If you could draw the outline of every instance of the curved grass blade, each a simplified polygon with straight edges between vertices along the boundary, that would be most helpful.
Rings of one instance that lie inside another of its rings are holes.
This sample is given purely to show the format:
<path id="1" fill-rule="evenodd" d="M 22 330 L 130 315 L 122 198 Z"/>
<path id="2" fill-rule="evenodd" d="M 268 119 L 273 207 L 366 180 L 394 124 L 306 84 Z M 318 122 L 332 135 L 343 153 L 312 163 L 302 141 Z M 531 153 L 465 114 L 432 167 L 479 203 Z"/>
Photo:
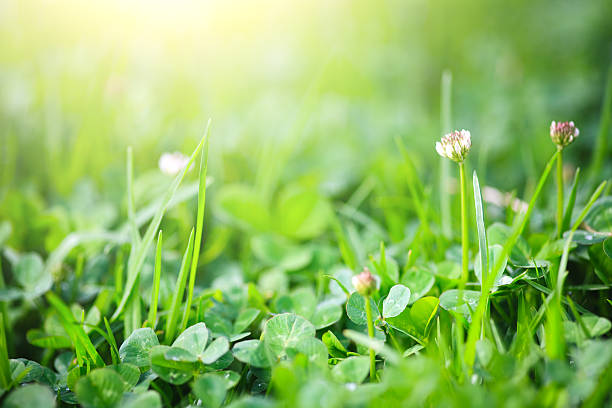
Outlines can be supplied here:
<path id="1" fill-rule="evenodd" d="M 465 349 L 464 360 L 471 372 L 475 361 L 476 343 L 479 337 L 482 320 L 488 305 L 489 292 L 495 281 L 496 274 L 489 274 L 486 280 L 483 280 L 481 294 L 478 305 L 475 311 L 472 315 L 472 322 L 469 328 Z M 523 231 L 546 181 L 553 165 L 559 153 L 558 149 L 548 161 L 530 201 L 527 209 L 523 216 L 518 218 L 514 226 L 512 234 L 502 248 L 501 254 L 492 269 L 494 272 L 501 268 L 503 263 Z"/>
<path id="2" fill-rule="evenodd" d="M 101 367 L 105 365 L 103 360 L 97 351 L 90 339 L 85 332 L 82 325 L 76 322 L 72 313 L 70 310 L 56 294 L 52 292 L 48 292 L 46 296 L 48 301 L 57 312 L 63 327 L 66 331 L 71 339 L 74 345 L 83 348 L 96 367 Z"/>
<path id="3" fill-rule="evenodd" d="M 203 220 L 205 207 L 206 189 L 206 178 L 208 163 L 209 136 L 211 120 L 209 119 L 204 137 L 205 144 L 201 154 L 199 176 L 198 205 L 196 221 L 196 228 L 193 253 L 191 261 L 191 266 L 189 280 L 189 285 L 186 304 L 181 325 L 182 330 L 185 330 L 187 326 L 192 302 L 198 263 L 202 238 Z"/>
<path id="4" fill-rule="evenodd" d="M 192 228 L 189 238 L 187 247 L 183 256 L 179 272 L 176 283 L 171 305 L 166 322 L 165 335 L 165 343 L 170 344 L 174 339 L 180 308 L 185 290 L 187 279 L 187 267 L 190 265 L 193 252 L 194 240 L 194 229 Z"/>
<path id="5" fill-rule="evenodd" d="M 483 204 L 481 195 L 481 191 L 479 185 L 479 181 L 475 170 L 473 173 L 473 184 L 475 208 L 479 247 L 479 253 L 481 264 L 481 269 L 482 273 L 481 280 L 485 281 L 488 274 L 488 247 L 485 227 L 484 222 Z"/>
<path id="6" fill-rule="evenodd" d="M 151 297 L 151 302 L 147 319 L 149 324 L 152 329 L 155 329 L 156 323 L 159 294 L 161 274 L 161 261 L 162 239 L 162 230 L 160 230 L 158 234 L 154 271 L 153 285 Z"/>
<path id="7" fill-rule="evenodd" d="M 163 217 L 167 209 L 179 186 L 195 159 L 202 149 L 207 138 L 205 134 L 196 148 L 185 167 L 177 176 L 167 191 L 147 229 L 141 243 L 135 251 L 131 253 L 128 263 L 127 279 L 122 298 L 115 312 L 110 320 L 116 320 L 121 314 L 126 305 L 143 265 L 147 251 L 148 251 Z"/>
<path id="8" fill-rule="evenodd" d="M 580 177 L 580 168 L 577 168 L 576 171 L 570 194 L 563 218 L 561 231 L 567 231 L 569 228 L 574 207 L 576 198 L 577 191 L 577 187 L 579 183 Z"/>

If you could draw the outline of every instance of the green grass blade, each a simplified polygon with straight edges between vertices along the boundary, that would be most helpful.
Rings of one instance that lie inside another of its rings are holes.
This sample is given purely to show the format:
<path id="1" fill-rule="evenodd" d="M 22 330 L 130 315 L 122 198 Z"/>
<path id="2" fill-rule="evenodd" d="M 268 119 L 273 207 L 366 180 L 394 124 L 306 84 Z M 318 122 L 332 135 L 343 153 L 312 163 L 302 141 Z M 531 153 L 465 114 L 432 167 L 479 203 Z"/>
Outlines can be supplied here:
<path id="1" fill-rule="evenodd" d="M 560 359 L 565 357 L 565 342 L 563 330 L 562 310 L 561 305 L 563 285 L 567 273 L 566 269 L 568 260 L 571 243 L 575 232 L 596 200 L 601 195 L 606 184 L 605 180 L 597 188 L 580 214 L 566 238 L 563 252 L 555 279 L 555 287 L 551 296 L 552 298 L 547 311 L 546 334 L 546 347 L 548 355 L 552 359 Z"/>
<path id="2" fill-rule="evenodd" d="M 176 331 L 180 309 L 186 286 L 187 278 L 187 269 L 191 262 L 193 252 L 194 240 L 194 229 L 192 228 L 189 238 L 187 247 L 183 256 L 173 295 L 172 302 L 169 310 L 167 316 L 165 332 L 165 343 L 170 344 L 174 339 L 174 335 Z"/>
<path id="3" fill-rule="evenodd" d="M 105 365 L 103 360 L 97 351 L 90 339 L 85 332 L 81 324 L 78 323 L 70 310 L 57 295 L 52 292 L 48 292 L 46 296 L 47 300 L 57 312 L 61 322 L 64 328 L 75 344 L 75 347 L 78 344 L 83 348 L 96 367 L 101 367 Z"/>
<path id="4" fill-rule="evenodd" d="M 206 196 L 206 177 L 208 165 L 209 136 L 211 120 L 209 119 L 205 133 L 205 144 L 201 154 L 199 177 L 198 205 L 196 221 L 196 229 L 194 243 L 194 249 L 191 264 L 186 304 L 181 325 L 183 331 L 187 326 L 193 298 L 193 293 L 195 285 L 195 281 L 201 246 Z"/>
<path id="5" fill-rule="evenodd" d="M 471 370 L 475 361 L 476 343 L 480 334 L 480 328 L 489 298 L 489 292 L 495 281 L 496 274 L 490 274 L 482 283 L 483 287 L 481 293 L 478 305 L 472 316 L 472 322 L 469 328 L 464 357 L 467 366 Z M 499 258 L 491 270 L 496 271 L 503 266 L 502 264 L 523 231 L 530 217 L 531 213 L 548 177 L 559 152 L 560 151 L 556 151 L 548 162 L 539 180 L 536 188 L 529 203 L 527 210 L 514 226 L 512 234 L 503 247 Z"/>
<path id="6" fill-rule="evenodd" d="M 104 318 L 104 322 L 107 333 L 109 345 L 110 345 L 111 352 L 111 356 L 113 363 L 114 364 L 118 364 L 120 363 L 120 359 L 117 344 L 114 335 L 107 318 L 105 316 Z"/>
<path id="7" fill-rule="evenodd" d="M 357 266 L 357 256 L 348 239 L 345 231 L 337 216 L 334 216 L 331 222 L 332 229 L 333 229 L 336 240 L 337 241 L 342 259 L 346 266 L 348 266 L 352 270 L 356 270 Z"/>
<path id="8" fill-rule="evenodd" d="M 440 157 L 440 199 L 442 232 L 447 239 L 450 239 L 452 235 L 451 214 L 451 202 L 450 195 L 447 188 L 450 184 L 450 178 L 449 174 L 450 168 L 450 161 Z M 441 130 L 444 135 L 451 131 L 451 109 L 452 73 L 447 70 L 443 72 L 441 82 Z"/>
<path id="9" fill-rule="evenodd" d="M 478 231 L 479 253 L 481 264 L 481 281 L 485 281 L 488 273 L 488 247 L 484 220 L 483 205 L 479 183 L 476 171 L 473 171 L 473 185 L 475 206 L 477 230 Z"/>
<path id="10" fill-rule="evenodd" d="M 606 83 L 599 130 L 597 136 L 595 149 L 593 151 L 592 165 L 590 171 L 592 177 L 599 175 L 606 159 L 609 159 L 608 152 L 608 140 L 610 132 L 610 126 L 612 118 L 612 63 L 608 70 Z"/>
<path id="11" fill-rule="evenodd" d="M 573 182 L 567 205 L 566 206 L 562 224 L 562 231 L 566 231 L 570 228 L 571 219 L 575 203 L 577 193 L 577 189 L 580 179 L 580 168 L 577 168 L 576 171 Z"/>
<path id="12" fill-rule="evenodd" d="M 161 274 L 161 263 L 162 241 L 162 231 L 160 230 L 158 234 L 154 271 L 153 285 L 151 297 L 151 301 L 147 321 L 148 319 L 149 326 L 153 329 L 155 329 L 156 323 L 159 294 Z"/>
<path id="13" fill-rule="evenodd" d="M 128 222 L 130 226 L 131 242 L 133 247 L 137 247 L 140 243 L 141 239 L 136 222 L 135 213 L 135 207 L 133 189 L 133 152 L 131 146 L 127 150 L 127 200 Z"/>
<path id="14" fill-rule="evenodd" d="M 0 313 L 0 385 L 3 390 L 9 390 L 12 378 L 11 374 L 9 358 L 8 357 L 8 346 L 6 336 L 5 321 L 5 317 L 4 313 Z"/>
<path id="15" fill-rule="evenodd" d="M 171 201 L 179 186 L 195 159 L 202 149 L 208 137 L 204 136 L 192 154 L 184 169 L 177 176 L 167 191 L 147 229 L 141 243 L 136 250 L 131 253 L 128 263 L 127 279 L 122 298 L 111 320 L 117 319 L 123 311 L 125 307 L 139 275 L 147 253 L 153 241 L 155 235 L 163 217 Z"/>

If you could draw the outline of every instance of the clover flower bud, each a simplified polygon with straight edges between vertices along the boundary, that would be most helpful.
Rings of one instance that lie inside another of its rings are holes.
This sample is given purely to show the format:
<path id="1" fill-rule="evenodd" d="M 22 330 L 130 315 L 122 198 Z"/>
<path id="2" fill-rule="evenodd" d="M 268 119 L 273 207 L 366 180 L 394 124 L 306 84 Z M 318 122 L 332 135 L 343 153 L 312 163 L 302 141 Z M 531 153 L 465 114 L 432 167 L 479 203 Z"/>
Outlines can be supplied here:
<path id="1" fill-rule="evenodd" d="M 471 133 L 467 130 L 462 130 L 460 131 L 455 131 L 448 134 L 441 138 L 442 141 L 436 142 L 436 150 L 440 156 L 448 158 L 456 162 L 460 163 L 464 161 L 471 147 Z"/>
<path id="2" fill-rule="evenodd" d="M 550 135 L 553 142 L 561 149 L 573 142 L 575 138 L 579 137 L 579 129 L 575 125 L 573 121 L 565 122 L 558 122 L 552 121 L 550 127 Z"/>
<path id="3" fill-rule="evenodd" d="M 354 287 L 358 293 L 364 296 L 369 296 L 374 293 L 377 287 L 377 283 L 374 277 L 366 266 L 363 271 L 359 274 L 352 277 L 352 283 Z"/>

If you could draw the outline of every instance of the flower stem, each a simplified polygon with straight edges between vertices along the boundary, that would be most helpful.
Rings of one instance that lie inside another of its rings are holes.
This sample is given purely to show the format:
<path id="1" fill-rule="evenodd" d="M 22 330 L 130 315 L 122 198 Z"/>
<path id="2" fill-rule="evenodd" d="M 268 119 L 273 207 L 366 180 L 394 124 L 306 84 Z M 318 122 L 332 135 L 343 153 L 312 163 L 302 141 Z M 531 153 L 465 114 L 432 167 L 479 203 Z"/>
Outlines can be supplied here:
<path id="1" fill-rule="evenodd" d="M 468 240 L 467 217 L 467 211 L 465 191 L 466 189 L 466 180 L 464 162 L 459 162 L 460 174 L 460 181 L 461 213 L 461 229 L 462 251 L 462 264 L 461 287 L 464 287 L 468 279 L 468 267 L 469 263 L 468 254 Z"/>
<path id="2" fill-rule="evenodd" d="M 563 166 L 562 151 L 559 147 L 559 153 L 557 157 L 557 214 L 557 232 L 558 238 L 561 238 L 563 233 L 563 200 L 564 202 L 563 194 L 564 196 L 563 187 Z"/>
<path id="3" fill-rule="evenodd" d="M 368 334 L 371 339 L 374 339 L 374 328 L 372 318 L 372 314 L 370 306 L 370 296 L 365 296 L 365 305 L 367 322 L 368 330 Z M 376 379 L 376 373 L 375 352 L 373 348 L 369 348 L 370 366 L 370 381 L 375 383 Z"/>

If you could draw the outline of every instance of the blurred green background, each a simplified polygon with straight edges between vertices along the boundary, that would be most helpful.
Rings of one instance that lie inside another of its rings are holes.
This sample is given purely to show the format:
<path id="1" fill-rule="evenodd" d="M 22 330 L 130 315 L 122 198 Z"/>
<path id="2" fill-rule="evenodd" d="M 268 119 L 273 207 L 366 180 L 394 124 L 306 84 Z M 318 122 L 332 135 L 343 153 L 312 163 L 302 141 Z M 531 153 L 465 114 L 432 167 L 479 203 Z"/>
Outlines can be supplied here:
<path id="1" fill-rule="evenodd" d="M 141 207 L 169 182 L 156 170 L 160 153 L 177 150 L 189 155 L 202 135 L 208 118 L 212 118 L 209 174 L 215 179 L 210 191 L 232 183 L 251 185 L 265 207 L 284 185 L 301 185 L 341 202 L 371 175 L 377 180 L 380 193 L 393 195 L 406 179 L 396 171 L 401 160 L 394 138 L 402 138 L 428 190 L 436 192 L 438 162 L 433 143 L 444 133 L 440 123 L 440 83 L 444 69 L 453 73 L 452 127 L 471 129 L 474 147 L 469 162 L 489 184 L 521 194 L 554 149 L 547 132 L 551 120 L 575 120 L 582 134 L 566 153 L 566 162 L 585 167 L 589 164 L 599 126 L 606 74 L 612 55 L 612 4 L 609 0 L 575 1 L 427 1 L 423 0 L 255 1 L 53 1 L 5 0 L 0 3 L 0 217 L 12 222 L 11 245 L 22 250 L 51 251 L 69 231 L 118 227 L 125 219 L 125 154 L 127 146 L 134 146 L 137 207 Z M 174 218 L 185 218 L 183 235 L 193 223 L 193 211 L 174 210 Z M 602 179 L 610 175 L 611 160 L 605 160 Z"/>

